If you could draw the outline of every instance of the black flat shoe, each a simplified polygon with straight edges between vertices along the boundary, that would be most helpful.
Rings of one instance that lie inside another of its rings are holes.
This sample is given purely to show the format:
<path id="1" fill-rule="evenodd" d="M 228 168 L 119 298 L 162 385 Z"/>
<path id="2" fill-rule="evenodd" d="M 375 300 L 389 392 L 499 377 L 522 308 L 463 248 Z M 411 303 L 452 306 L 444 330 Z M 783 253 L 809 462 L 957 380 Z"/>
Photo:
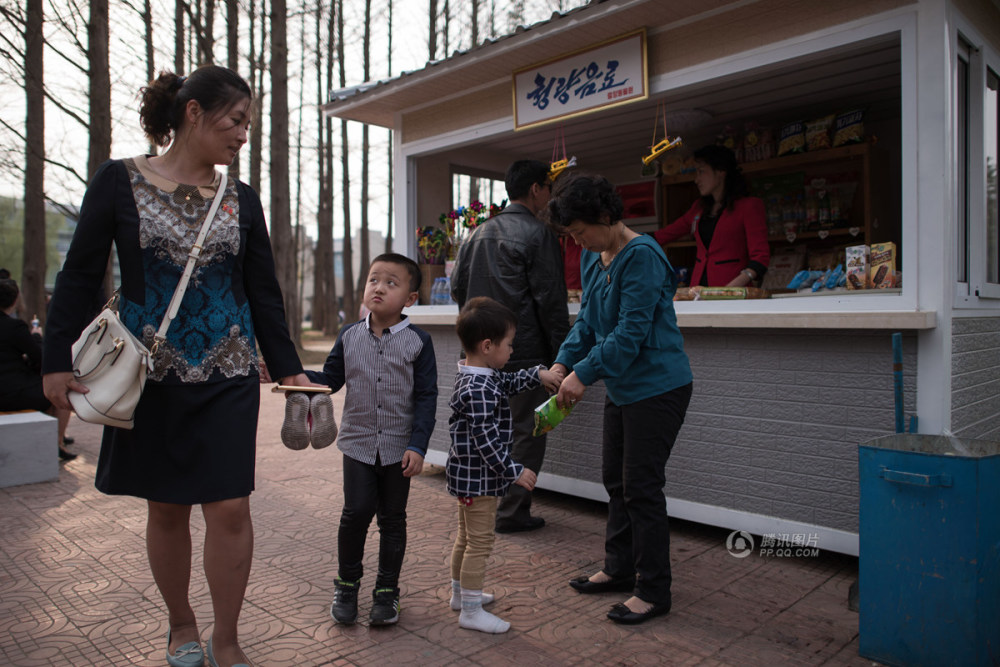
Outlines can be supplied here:
<path id="1" fill-rule="evenodd" d="M 615 604 L 607 614 L 607 617 L 614 622 L 622 624 L 638 624 L 655 617 L 667 614 L 671 608 L 671 602 L 665 602 L 667 603 L 655 604 L 647 611 L 643 613 L 631 611 L 624 603 Z"/>
<path id="2" fill-rule="evenodd" d="M 58 453 L 59 459 L 63 461 L 70 461 L 77 458 L 77 454 L 69 452 L 61 447 L 60 446 Z"/>
<path id="3" fill-rule="evenodd" d="M 63 444 L 66 445 L 71 445 L 75 443 L 75 439 L 74 439 L 70 437 L 64 437 L 63 440 Z"/>
<path id="4" fill-rule="evenodd" d="M 526 532 L 536 530 L 545 526 L 545 520 L 540 517 L 528 517 L 530 518 L 523 522 L 505 521 L 497 521 L 495 525 L 495 533 L 505 533 Z"/>
<path id="5" fill-rule="evenodd" d="M 614 578 L 601 582 L 594 582 L 590 581 L 588 576 L 584 575 L 576 578 L 569 582 L 570 586 L 579 592 L 585 594 L 612 592 L 630 592 L 634 589 L 635 583 L 635 577 L 619 578 Z"/>

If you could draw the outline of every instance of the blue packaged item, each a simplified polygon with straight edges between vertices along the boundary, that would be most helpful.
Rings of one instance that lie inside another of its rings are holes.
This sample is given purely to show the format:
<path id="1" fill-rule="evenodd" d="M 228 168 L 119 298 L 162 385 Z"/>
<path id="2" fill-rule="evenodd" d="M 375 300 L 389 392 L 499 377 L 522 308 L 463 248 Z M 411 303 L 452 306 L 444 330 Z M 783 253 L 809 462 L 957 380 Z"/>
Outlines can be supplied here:
<path id="1" fill-rule="evenodd" d="M 835 268 L 828 273 L 825 280 L 825 285 L 827 289 L 832 289 L 838 285 L 842 277 L 846 278 L 842 264 L 838 264 Z"/>
<path id="2" fill-rule="evenodd" d="M 792 280 L 788 283 L 787 288 L 797 290 L 801 288 L 805 288 L 813 285 L 815 281 L 823 275 L 823 271 L 818 271 L 802 270 L 795 274 Z"/>

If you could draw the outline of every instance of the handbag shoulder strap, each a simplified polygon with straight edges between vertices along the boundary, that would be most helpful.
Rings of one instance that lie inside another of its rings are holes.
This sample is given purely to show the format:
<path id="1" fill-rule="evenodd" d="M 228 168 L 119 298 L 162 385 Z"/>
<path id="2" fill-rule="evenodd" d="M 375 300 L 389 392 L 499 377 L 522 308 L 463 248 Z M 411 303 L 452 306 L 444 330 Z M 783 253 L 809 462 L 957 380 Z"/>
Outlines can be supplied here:
<path id="1" fill-rule="evenodd" d="M 154 353 L 156 348 L 161 341 L 165 340 L 167 331 L 172 321 L 176 316 L 198 259 L 201 253 L 205 239 L 220 205 L 228 183 L 228 176 L 220 172 L 220 183 L 210 208 L 196 240 L 189 253 L 187 263 L 159 328 L 154 338 Z"/>

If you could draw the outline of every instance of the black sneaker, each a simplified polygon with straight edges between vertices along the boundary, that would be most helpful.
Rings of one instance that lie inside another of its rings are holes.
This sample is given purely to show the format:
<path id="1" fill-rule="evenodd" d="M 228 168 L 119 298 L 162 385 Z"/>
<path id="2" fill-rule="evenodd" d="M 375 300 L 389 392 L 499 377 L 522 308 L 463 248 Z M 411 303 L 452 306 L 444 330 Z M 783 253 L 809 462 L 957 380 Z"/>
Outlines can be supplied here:
<path id="1" fill-rule="evenodd" d="M 373 591 L 373 604 L 370 613 L 370 624 L 375 626 L 395 624 L 398 620 L 399 616 L 399 588 L 378 588 Z"/>
<path id="2" fill-rule="evenodd" d="M 337 577 L 335 580 L 335 593 L 333 602 L 330 611 L 332 617 L 336 622 L 347 625 L 354 624 L 357 618 L 357 613 L 358 607 L 357 600 L 359 581 L 349 582 Z"/>

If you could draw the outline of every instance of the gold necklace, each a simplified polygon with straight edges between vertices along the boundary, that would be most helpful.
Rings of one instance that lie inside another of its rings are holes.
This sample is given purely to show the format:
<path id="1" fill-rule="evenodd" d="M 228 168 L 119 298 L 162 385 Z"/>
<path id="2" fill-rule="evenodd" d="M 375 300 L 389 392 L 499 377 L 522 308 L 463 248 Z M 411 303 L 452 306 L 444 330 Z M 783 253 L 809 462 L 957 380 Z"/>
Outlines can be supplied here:
<path id="1" fill-rule="evenodd" d="M 612 262 L 623 247 L 625 242 L 625 228 L 623 224 L 621 232 L 621 236 L 619 246 L 607 261 L 607 263 L 604 262 L 603 258 L 600 259 L 598 264 L 602 271 L 608 271 Z M 611 277 L 609 272 L 606 277 L 607 284 L 611 284 Z"/>

